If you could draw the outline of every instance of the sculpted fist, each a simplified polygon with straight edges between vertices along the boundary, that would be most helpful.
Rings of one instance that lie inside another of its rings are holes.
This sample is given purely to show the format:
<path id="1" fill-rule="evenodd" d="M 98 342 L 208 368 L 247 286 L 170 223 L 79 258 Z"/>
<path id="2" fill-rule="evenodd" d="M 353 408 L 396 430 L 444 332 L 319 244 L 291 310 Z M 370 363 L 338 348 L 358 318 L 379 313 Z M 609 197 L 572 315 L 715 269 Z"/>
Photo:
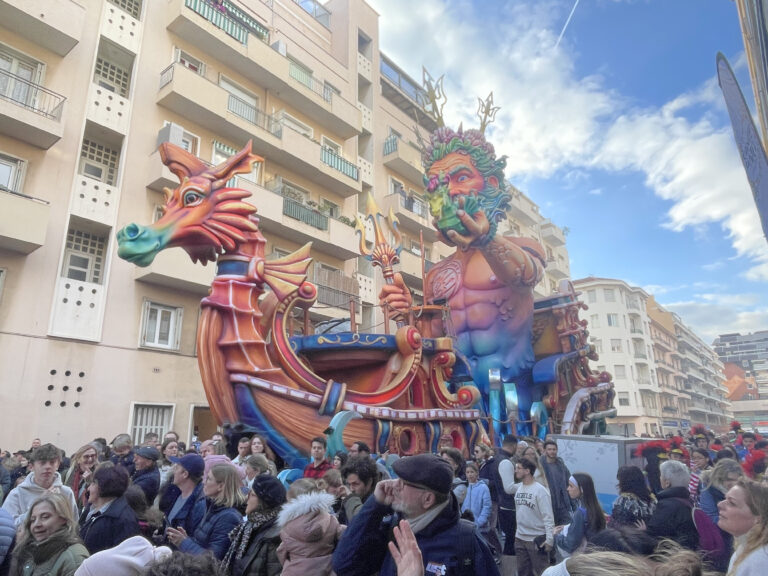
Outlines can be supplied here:
<path id="1" fill-rule="evenodd" d="M 408 288 L 405 284 L 400 273 L 394 274 L 394 283 L 384 285 L 379 295 L 380 304 L 386 311 L 387 307 L 401 314 L 407 313 L 412 304 L 412 297 Z"/>

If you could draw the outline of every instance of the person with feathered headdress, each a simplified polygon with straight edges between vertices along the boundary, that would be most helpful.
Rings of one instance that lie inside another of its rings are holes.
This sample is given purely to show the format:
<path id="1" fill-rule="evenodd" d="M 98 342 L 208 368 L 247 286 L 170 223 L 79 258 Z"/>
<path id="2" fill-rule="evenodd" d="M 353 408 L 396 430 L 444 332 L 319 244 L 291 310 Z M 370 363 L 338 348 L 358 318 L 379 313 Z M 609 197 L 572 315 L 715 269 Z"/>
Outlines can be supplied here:
<path id="1" fill-rule="evenodd" d="M 668 448 L 667 455 L 670 460 L 680 461 L 688 465 L 690 459 L 690 455 L 687 448 L 684 445 L 684 439 L 680 436 L 674 436 L 668 440 Z"/>
<path id="2" fill-rule="evenodd" d="M 663 440 L 654 440 L 638 445 L 635 451 L 635 456 L 642 456 L 646 461 L 645 471 L 648 483 L 653 493 L 656 494 L 662 490 L 660 479 L 660 463 L 668 459 L 669 443 Z"/>
<path id="3" fill-rule="evenodd" d="M 768 468 L 768 455 L 761 450 L 751 450 L 746 456 L 742 465 L 743 468 L 748 477 L 758 482 L 762 482 L 765 478 L 766 468 Z"/>

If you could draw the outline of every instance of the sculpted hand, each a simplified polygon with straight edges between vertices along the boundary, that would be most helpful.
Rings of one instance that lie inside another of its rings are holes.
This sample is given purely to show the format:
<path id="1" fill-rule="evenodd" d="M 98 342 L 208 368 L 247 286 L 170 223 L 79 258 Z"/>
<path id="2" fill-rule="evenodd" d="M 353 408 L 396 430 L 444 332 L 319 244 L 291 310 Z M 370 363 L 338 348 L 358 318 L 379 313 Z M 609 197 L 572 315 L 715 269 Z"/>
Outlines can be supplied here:
<path id="1" fill-rule="evenodd" d="M 422 555 L 414 534 L 407 520 L 402 520 L 393 530 L 396 542 L 388 542 L 389 549 L 397 568 L 397 572 L 398 576 L 421 576 L 425 575 Z"/>
<path id="2" fill-rule="evenodd" d="M 386 305 L 398 312 L 405 313 L 412 306 L 412 299 L 411 294 L 407 286 L 406 286 L 400 273 L 394 274 L 394 283 L 384 285 L 379 295 L 380 305 L 384 306 Z"/>
<path id="3" fill-rule="evenodd" d="M 384 505 L 391 506 L 394 499 L 396 489 L 398 489 L 399 480 L 385 480 L 377 483 L 374 493 L 374 496 L 377 502 Z"/>
<path id="4" fill-rule="evenodd" d="M 482 210 L 478 210 L 474 215 L 467 214 L 464 210 L 464 198 L 459 196 L 458 201 L 459 208 L 457 215 L 468 232 L 464 236 L 453 230 L 448 230 L 445 234 L 451 243 L 465 250 L 470 247 L 473 243 L 487 234 L 490 229 L 490 224 L 485 214 Z"/>

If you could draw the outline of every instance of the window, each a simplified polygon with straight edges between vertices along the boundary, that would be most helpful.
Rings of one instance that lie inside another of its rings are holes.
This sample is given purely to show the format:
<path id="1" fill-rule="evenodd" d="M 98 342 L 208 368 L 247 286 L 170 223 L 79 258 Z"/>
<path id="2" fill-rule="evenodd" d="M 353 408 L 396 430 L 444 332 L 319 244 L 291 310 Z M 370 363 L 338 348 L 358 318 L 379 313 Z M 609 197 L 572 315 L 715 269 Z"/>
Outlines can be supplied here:
<path id="1" fill-rule="evenodd" d="M 334 94 L 340 97 L 341 93 L 340 90 L 328 82 L 326 80 L 323 85 L 323 98 L 327 101 L 331 101 Z"/>
<path id="2" fill-rule="evenodd" d="M 0 154 L 0 190 L 16 192 L 21 192 L 22 188 L 22 184 L 26 162 L 20 159 L 10 156 L 4 154 Z"/>
<path id="3" fill-rule="evenodd" d="M 130 71 L 124 69 L 116 64 L 105 59 L 100 56 L 97 58 L 94 73 L 94 83 L 106 89 L 116 93 L 125 98 L 128 97 L 130 86 Z"/>
<path id="4" fill-rule="evenodd" d="M 402 136 L 401 133 L 391 127 L 389 127 L 389 137 L 394 137 L 394 138 L 402 140 Z"/>
<path id="5" fill-rule="evenodd" d="M 604 365 L 598 365 L 597 368 L 597 372 L 600 373 L 604 372 L 606 370 L 606 366 Z"/>
<path id="6" fill-rule="evenodd" d="M 62 276 L 73 280 L 98 284 L 102 284 L 104 277 L 104 255 L 106 250 L 107 238 L 96 233 L 83 230 L 70 226 L 67 235 Z"/>
<path id="7" fill-rule="evenodd" d="M 336 155 L 342 157 L 342 149 L 340 145 L 334 141 L 330 139 L 325 136 L 321 136 L 321 145 L 325 148 L 330 150 Z"/>
<path id="8" fill-rule="evenodd" d="M 628 392 L 618 392 L 619 405 L 622 406 L 630 406 L 630 403 L 629 396 Z"/>
<path id="9" fill-rule="evenodd" d="M 389 194 L 400 194 L 404 199 L 406 193 L 402 182 L 399 181 L 394 178 L 390 177 Z"/>
<path id="10" fill-rule="evenodd" d="M 307 202 L 310 196 L 310 192 L 287 180 L 282 180 L 280 191 L 281 195 L 303 204 Z"/>
<path id="11" fill-rule="evenodd" d="M 588 303 L 595 303 L 596 301 L 596 290 L 592 289 L 587 291 L 588 301 Z"/>
<path id="12" fill-rule="evenodd" d="M 313 129 L 290 114 L 284 111 L 283 110 L 280 114 L 282 125 L 295 131 L 309 138 L 313 138 Z"/>
<path id="13" fill-rule="evenodd" d="M 201 61 L 180 49 L 176 48 L 175 51 L 175 61 L 179 63 L 185 67 L 202 76 L 205 74 L 205 64 Z"/>
<path id="14" fill-rule="evenodd" d="M 611 339 L 611 351 L 619 353 L 622 352 L 622 341 L 619 339 Z"/>
<path id="15" fill-rule="evenodd" d="M 164 305 L 145 300 L 143 308 L 141 338 L 140 346 L 173 350 L 179 350 L 183 309 Z"/>
<path id="16" fill-rule="evenodd" d="M 164 121 L 164 126 L 174 126 L 177 131 L 176 137 L 173 143 L 181 147 L 188 152 L 197 156 L 199 151 L 199 143 L 200 139 L 198 136 L 187 131 L 181 126 L 172 123 L 168 121 Z M 214 141 L 214 148 L 218 144 Z"/>
<path id="17" fill-rule="evenodd" d="M 152 222 L 154 223 L 158 221 L 164 216 L 165 212 L 165 206 L 161 204 L 156 204 L 153 211 L 153 217 Z"/>
<path id="18" fill-rule="evenodd" d="M 258 97 L 237 85 L 222 75 L 219 77 L 219 85 L 226 90 L 229 94 L 228 102 L 227 106 L 229 111 L 255 125 L 259 125 L 258 121 L 259 109 L 259 101 Z"/>
<path id="19" fill-rule="evenodd" d="M 132 409 L 130 433 L 133 439 L 134 445 L 138 446 L 143 441 L 146 434 L 150 432 L 157 433 L 159 438 L 163 438 L 166 433 L 170 430 L 173 421 L 174 405 L 146 404 L 133 404 Z"/>
<path id="20" fill-rule="evenodd" d="M 319 211 L 324 214 L 332 218 L 338 218 L 341 214 L 341 210 L 340 206 L 322 197 L 319 204 Z"/>
<path id="21" fill-rule="evenodd" d="M 594 345 L 595 349 L 597 353 L 602 354 L 602 343 L 601 339 L 593 337 L 591 337 L 590 340 L 591 344 Z"/>
<path id="22" fill-rule="evenodd" d="M 590 321 L 589 323 L 592 328 L 599 328 L 600 326 L 599 316 L 598 314 L 594 314 L 590 316 Z"/>
<path id="23" fill-rule="evenodd" d="M 604 293 L 604 297 L 606 302 L 614 302 L 616 301 L 615 296 L 615 291 L 612 289 L 605 289 L 603 291 Z"/>
<path id="24" fill-rule="evenodd" d="M 0 98 L 9 99 L 23 105 L 32 105 L 38 95 L 34 85 L 41 83 L 43 66 L 42 64 L 8 48 L 0 45 Z"/>
<path id="25" fill-rule="evenodd" d="M 610 327 L 617 327 L 619 326 L 618 315 L 614 313 L 611 313 L 607 314 L 607 325 Z"/>
<path id="26" fill-rule="evenodd" d="M 626 369 L 624 365 L 615 365 L 614 367 L 615 377 L 618 379 L 626 379 Z"/>
<path id="27" fill-rule="evenodd" d="M 119 151 L 113 149 L 108 146 L 91 139 L 84 138 L 82 145 L 80 159 L 80 174 L 103 182 L 112 186 L 116 185 Z"/>

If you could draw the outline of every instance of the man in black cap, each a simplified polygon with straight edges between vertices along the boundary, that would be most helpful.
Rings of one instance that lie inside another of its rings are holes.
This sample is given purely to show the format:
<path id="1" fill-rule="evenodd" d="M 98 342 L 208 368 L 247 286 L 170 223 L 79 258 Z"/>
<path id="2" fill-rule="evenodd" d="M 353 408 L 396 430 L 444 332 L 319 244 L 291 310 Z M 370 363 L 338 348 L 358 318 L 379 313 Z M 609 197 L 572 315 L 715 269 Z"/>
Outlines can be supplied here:
<path id="1" fill-rule="evenodd" d="M 156 448 L 148 446 L 143 446 L 134 451 L 134 462 L 135 470 L 131 477 L 132 483 L 141 488 L 147 499 L 147 503 L 151 506 L 157 496 L 160 486 L 160 473 L 157 467 L 157 461 L 160 457 L 160 453 Z"/>
<path id="2" fill-rule="evenodd" d="M 388 548 L 388 542 L 392 540 L 392 531 L 401 519 L 408 519 L 421 551 L 426 575 L 454 576 L 479 574 L 497 576 L 499 572 L 489 548 L 472 523 L 461 519 L 458 502 L 452 492 L 453 470 L 447 462 L 432 453 L 398 459 L 392 466 L 399 479 L 385 480 L 378 483 L 372 497 L 368 498 L 345 532 L 334 553 L 333 566 L 337 576 L 366 576 L 377 572 L 382 576 L 396 576 L 396 567 Z"/>

